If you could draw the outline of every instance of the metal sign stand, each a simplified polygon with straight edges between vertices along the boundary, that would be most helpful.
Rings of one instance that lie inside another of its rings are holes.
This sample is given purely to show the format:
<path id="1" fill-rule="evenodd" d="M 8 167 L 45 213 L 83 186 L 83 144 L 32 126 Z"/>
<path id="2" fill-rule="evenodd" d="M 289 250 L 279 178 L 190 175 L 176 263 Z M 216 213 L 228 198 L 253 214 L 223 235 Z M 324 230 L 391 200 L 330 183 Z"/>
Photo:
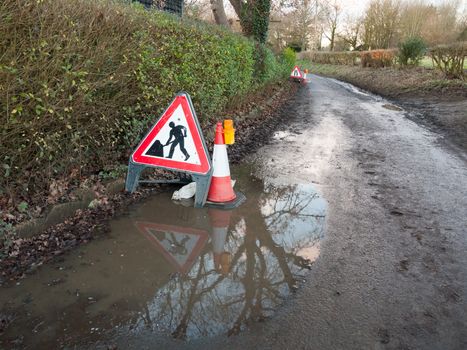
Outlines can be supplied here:
<path id="1" fill-rule="evenodd" d="M 212 162 L 197 118 L 190 97 L 187 93 L 182 92 L 176 95 L 179 96 L 186 96 L 188 102 L 202 143 L 209 165 L 209 169 L 206 174 L 202 174 L 183 170 L 173 169 L 161 166 L 137 163 L 133 161 L 132 156 L 130 156 L 126 181 L 125 190 L 131 193 L 135 192 L 139 184 L 187 184 L 193 181 L 196 182 L 196 187 L 194 207 L 196 208 L 200 208 L 204 206 L 206 202 L 209 189 L 213 172 Z M 156 180 L 140 180 L 141 173 L 147 168 L 162 168 L 167 170 L 180 172 L 182 174 L 179 179 L 174 179 L 170 180 L 166 179 Z M 150 132 L 142 139 L 146 139 Z M 140 144 L 137 149 L 142 145 Z"/>
<path id="2" fill-rule="evenodd" d="M 135 192 L 139 184 L 177 184 L 184 185 L 193 181 L 196 182 L 196 189 L 194 205 L 195 208 L 200 208 L 205 205 L 212 176 L 212 168 L 207 175 L 191 174 L 183 173 L 179 179 L 151 180 L 139 180 L 142 171 L 150 166 L 143 165 L 135 163 L 130 159 L 128 167 L 128 171 L 125 188 L 126 191 L 131 193 Z"/>

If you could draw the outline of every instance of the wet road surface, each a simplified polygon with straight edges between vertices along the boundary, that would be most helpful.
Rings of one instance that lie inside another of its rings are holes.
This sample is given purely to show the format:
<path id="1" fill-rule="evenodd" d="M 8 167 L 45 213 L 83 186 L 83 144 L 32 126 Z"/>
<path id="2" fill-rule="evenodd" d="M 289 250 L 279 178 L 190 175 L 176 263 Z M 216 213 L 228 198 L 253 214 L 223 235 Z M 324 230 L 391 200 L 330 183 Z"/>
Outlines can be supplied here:
<path id="1" fill-rule="evenodd" d="M 20 348 L 106 348 L 110 347 L 142 349 L 166 348 L 293 349 L 466 349 L 467 342 L 467 157 L 448 145 L 446 141 L 409 120 L 404 111 L 382 99 L 335 80 L 311 76 L 311 81 L 295 98 L 283 126 L 266 145 L 233 171 L 238 188 L 247 194 L 247 203 L 227 216 L 204 209 L 197 211 L 169 201 L 170 193 L 163 193 L 131 209 L 128 215 L 112 222 L 112 231 L 69 255 L 57 264 L 46 266 L 20 284 L 1 289 L 3 311 L 16 317 L 1 339 L 2 344 Z"/>

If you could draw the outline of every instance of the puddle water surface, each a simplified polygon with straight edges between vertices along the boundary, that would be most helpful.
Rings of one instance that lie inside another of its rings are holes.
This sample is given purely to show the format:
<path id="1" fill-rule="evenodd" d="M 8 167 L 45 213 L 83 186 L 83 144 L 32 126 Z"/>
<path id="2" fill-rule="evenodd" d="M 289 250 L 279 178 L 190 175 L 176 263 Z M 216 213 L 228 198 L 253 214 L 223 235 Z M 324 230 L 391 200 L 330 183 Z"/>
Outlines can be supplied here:
<path id="1" fill-rule="evenodd" d="M 173 337 L 187 340 L 202 337 L 238 334 L 249 322 L 270 317 L 287 296 L 296 289 L 312 263 L 319 255 L 319 243 L 324 233 L 325 202 L 310 185 L 279 186 L 266 183 L 250 175 L 250 167 L 235 169 L 237 181 L 236 187 L 247 195 L 247 202 L 234 211 L 198 209 L 174 203 L 170 199 L 173 190 L 156 195 L 145 202 L 131 208 L 128 214 L 111 222 L 111 232 L 76 250 L 58 261 L 43 267 L 35 274 L 12 286 L 1 288 L 1 317 L 9 323 L 0 338 L 0 347 L 37 348 L 50 348 L 91 344 L 97 341 L 111 340 L 116 334 L 135 333 L 143 329 L 150 329 L 156 337 Z"/>

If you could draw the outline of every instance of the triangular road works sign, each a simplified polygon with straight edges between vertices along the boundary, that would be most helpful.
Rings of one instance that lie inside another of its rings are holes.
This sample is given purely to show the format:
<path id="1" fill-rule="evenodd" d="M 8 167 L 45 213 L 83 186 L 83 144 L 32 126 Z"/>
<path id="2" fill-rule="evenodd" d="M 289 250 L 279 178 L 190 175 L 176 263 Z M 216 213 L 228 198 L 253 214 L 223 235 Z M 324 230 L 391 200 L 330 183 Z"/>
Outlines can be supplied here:
<path id="1" fill-rule="evenodd" d="M 290 77 L 294 78 L 299 79 L 303 78 L 303 76 L 301 72 L 299 67 L 297 66 L 295 66 L 291 73 Z"/>
<path id="2" fill-rule="evenodd" d="M 131 158 L 134 163 L 165 168 L 170 170 L 185 171 L 190 173 L 204 175 L 208 173 L 211 167 L 208 154 L 203 139 L 202 132 L 193 107 L 187 94 L 181 92 L 175 98 L 159 119 L 143 139 L 132 155 Z"/>
<path id="3" fill-rule="evenodd" d="M 179 273 L 187 273 L 201 252 L 209 236 L 207 231 L 190 228 L 147 222 L 135 222 L 136 226 L 141 233 L 163 254 L 164 258 L 174 266 Z"/>

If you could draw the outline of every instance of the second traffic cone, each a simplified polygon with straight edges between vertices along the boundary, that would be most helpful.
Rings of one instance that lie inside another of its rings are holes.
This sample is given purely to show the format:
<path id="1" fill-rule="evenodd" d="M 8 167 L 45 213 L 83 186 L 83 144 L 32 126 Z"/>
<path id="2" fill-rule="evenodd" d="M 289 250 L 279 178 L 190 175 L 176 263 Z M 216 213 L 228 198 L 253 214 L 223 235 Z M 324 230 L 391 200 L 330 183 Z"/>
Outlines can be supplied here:
<path id="1" fill-rule="evenodd" d="M 213 154 L 213 173 L 207 199 L 209 201 L 222 203 L 231 201 L 235 199 L 236 195 L 232 187 L 227 151 L 227 147 L 225 144 L 224 140 L 222 123 L 218 122 L 216 127 L 216 131 Z"/>

